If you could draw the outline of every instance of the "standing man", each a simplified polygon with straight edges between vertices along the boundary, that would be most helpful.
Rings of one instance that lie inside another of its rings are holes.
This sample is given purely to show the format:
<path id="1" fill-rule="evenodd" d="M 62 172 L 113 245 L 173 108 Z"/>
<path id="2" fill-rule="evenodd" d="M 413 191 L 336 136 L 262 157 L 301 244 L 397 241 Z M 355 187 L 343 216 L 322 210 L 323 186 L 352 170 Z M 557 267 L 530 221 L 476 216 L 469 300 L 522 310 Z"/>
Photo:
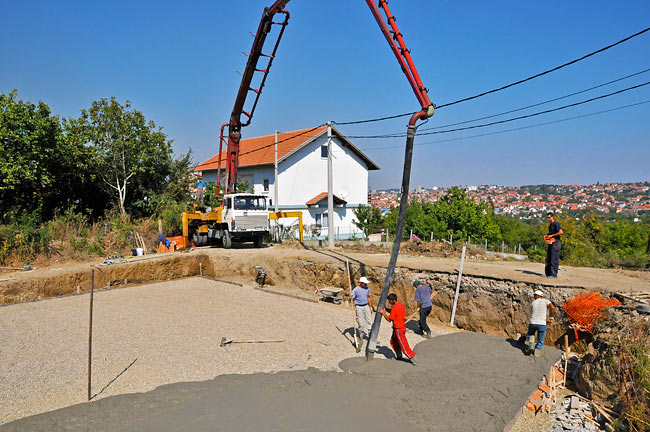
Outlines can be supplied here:
<path id="1" fill-rule="evenodd" d="M 432 298 L 435 294 L 430 287 L 422 284 L 418 280 L 414 280 L 413 285 L 416 289 L 414 299 L 419 310 L 419 319 L 418 324 L 420 329 L 420 333 L 426 338 L 431 338 L 431 331 L 426 321 L 426 320 L 432 309 Z"/>
<path id="2" fill-rule="evenodd" d="M 544 298 L 544 293 L 540 290 L 535 290 L 534 295 L 535 300 L 532 302 L 531 309 L 531 316 L 527 336 L 526 345 L 528 346 L 528 350 L 527 354 L 530 354 L 533 348 L 535 332 L 537 332 L 537 342 L 534 348 L 534 354 L 537 358 L 541 353 L 544 342 L 547 325 L 547 309 L 548 307 L 553 315 L 555 311 L 555 307 L 552 302 Z M 548 321 L 553 321 L 554 317 L 550 317 Z"/>
<path id="3" fill-rule="evenodd" d="M 548 246 L 546 259 L 545 274 L 547 278 L 557 278 L 559 267 L 561 244 L 561 236 L 563 235 L 563 231 L 559 223 L 554 219 L 554 213 L 548 211 L 547 215 L 547 219 L 549 222 L 548 234 L 543 237 Z"/>
<path id="4" fill-rule="evenodd" d="M 372 323 L 371 311 L 372 303 L 370 290 L 368 286 L 369 280 L 365 277 L 360 277 L 358 284 L 352 291 L 352 296 L 355 306 L 355 310 L 360 342 L 358 348 L 359 352 L 363 343 L 363 338 L 368 338 Z"/>
<path id="5" fill-rule="evenodd" d="M 198 181 L 195 185 L 196 191 L 196 199 L 200 207 L 203 207 L 204 197 L 204 193 L 206 186 L 206 185 L 202 180 L 202 176 L 198 177 Z"/>
<path id="6" fill-rule="evenodd" d="M 393 328 L 392 336 L 390 342 L 398 360 L 402 360 L 404 355 L 408 361 L 414 365 L 416 365 L 415 354 L 411 349 L 406 338 L 405 311 L 405 307 L 403 303 L 397 301 L 397 295 L 391 292 L 387 297 L 388 302 L 391 307 L 390 315 L 385 308 L 379 308 L 378 312 L 382 314 L 387 321 L 392 322 Z"/>

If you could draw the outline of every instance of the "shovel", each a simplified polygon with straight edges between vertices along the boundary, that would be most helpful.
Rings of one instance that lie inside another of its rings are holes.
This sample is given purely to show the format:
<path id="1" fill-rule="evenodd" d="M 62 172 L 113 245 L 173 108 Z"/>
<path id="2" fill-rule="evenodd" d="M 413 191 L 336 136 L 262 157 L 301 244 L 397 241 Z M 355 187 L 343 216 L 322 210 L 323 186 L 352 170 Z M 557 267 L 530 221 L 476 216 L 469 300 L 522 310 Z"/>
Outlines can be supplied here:
<path id="1" fill-rule="evenodd" d="M 220 347 L 223 347 L 230 344 L 237 343 L 271 343 L 286 342 L 283 340 L 228 340 L 224 337 L 221 337 Z"/>

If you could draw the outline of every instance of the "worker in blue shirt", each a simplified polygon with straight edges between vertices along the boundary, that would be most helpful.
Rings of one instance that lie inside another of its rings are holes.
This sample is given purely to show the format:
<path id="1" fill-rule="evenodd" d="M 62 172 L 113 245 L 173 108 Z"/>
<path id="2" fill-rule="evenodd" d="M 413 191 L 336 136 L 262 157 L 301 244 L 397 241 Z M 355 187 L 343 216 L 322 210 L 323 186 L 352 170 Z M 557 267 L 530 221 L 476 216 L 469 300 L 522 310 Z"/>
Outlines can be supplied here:
<path id="1" fill-rule="evenodd" d="M 201 177 L 199 177 L 198 182 L 194 185 L 196 189 L 196 199 L 198 203 L 201 208 L 203 205 L 204 197 L 204 193 L 206 186 L 207 185 L 203 182 Z"/>
<path id="2" fill-rule="evenodd" d="M 414 299 L 419 310 L 419 319 L 418 323 L 420 330 L 420 334 L 427 338 L 431 338 L 431 331 L 426 320 L 432 309 L 432 298 L 435 294 L 433 290 L 429 286 L 422 284 L 418 280 L 414 280 L 413 285 L 416 289 Z"/>

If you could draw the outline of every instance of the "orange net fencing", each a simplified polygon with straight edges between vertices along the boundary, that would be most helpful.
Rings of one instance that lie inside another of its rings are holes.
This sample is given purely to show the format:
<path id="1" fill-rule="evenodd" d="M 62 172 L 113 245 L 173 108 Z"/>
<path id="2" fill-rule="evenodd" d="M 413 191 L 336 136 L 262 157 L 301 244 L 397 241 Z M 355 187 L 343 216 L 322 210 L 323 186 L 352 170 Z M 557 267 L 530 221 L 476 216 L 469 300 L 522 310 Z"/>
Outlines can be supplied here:
<path id="1" fill-rule="evenodd" d="M 615 299 L 601 297 L 601 292 L 591 292 L 593 293 L 581 294 L 576 296 L 566 301 L 562 307 L 569 317 L 570 322 L 579 324 L 580 327 L 592 334 L 594 330 L 593 325 L 602 320 L 605 316 L 604 309 L 613 306 L 621 305 L 621 302 Z"/>

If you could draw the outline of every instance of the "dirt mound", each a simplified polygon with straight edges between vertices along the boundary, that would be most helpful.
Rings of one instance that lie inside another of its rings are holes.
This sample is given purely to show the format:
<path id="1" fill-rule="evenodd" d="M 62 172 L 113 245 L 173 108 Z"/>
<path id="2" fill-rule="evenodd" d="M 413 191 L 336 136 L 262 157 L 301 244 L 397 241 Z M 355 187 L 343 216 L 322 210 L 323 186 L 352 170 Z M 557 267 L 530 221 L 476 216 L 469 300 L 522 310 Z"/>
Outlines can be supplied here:
<path id="1" fill-rule="evenodd" d="M 594 339 L 587 347 L 587 352 L 583 358 L 584 366 L 581 374 L 576 379 L 576 385 L 581 394 L 599 401 L 613 407 L 618 411 L 628 412 L 642 408 L 640 413 L 633 414 L 646 421 L 650 420 L 650 321 L 647 315 L 641 315 L 632 309 L 619 308 L 617 309 L 609 308 L 606 319 L 596 325 Z M 645 417 L 641 416 L 645 411 Z"/>
<path id="2" fill-rule="evenodd" d="M 400 246 L 400 254 L 412 256 L 420 256 L 441 258 L 460 257 L 462 252 L 462 247 L 457 246 L 453 246 L 446 242 L 428 242 L 418 239 L 412 239 L 414 240 L 402 242 Z M 372 244 L 365 245 L 361 244 L 345 244 L 337 243 L 336 246 L 348 251 L 352 251 L 364 253 L 373 253 L 380 254 L 390 253 L 392 245 L 388 247 Z M 487 254 L 483 248 L 470 245 L 467 249 L 465 258 L 481 260 L 494 259 L 494 257 Z"/>

